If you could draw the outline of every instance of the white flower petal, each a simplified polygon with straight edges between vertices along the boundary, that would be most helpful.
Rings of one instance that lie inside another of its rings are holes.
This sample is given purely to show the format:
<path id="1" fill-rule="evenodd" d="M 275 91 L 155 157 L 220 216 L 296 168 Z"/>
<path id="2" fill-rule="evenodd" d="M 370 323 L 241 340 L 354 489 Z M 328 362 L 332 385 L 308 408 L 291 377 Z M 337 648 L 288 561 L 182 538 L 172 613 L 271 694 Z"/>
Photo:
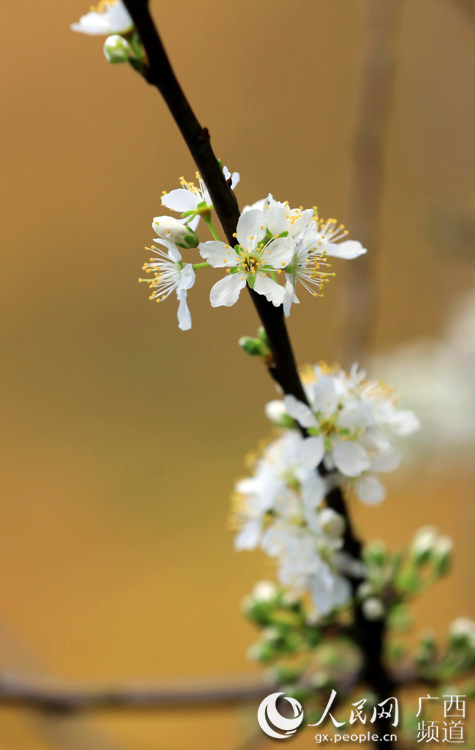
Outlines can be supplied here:
<path id="1" fill-rule="evenodd" d="M 350 399 L 345 404 L 341 412 L 338 420 L 339 426 L 350 429 L 352 431 L 363 427 L 367 427 L 374 424 L 374 420 L 371 409 L 369 404 L 357 399 Z"/>
<path id="2" fill-rule="evenodd" d="M 243 526 L 235 537 L 234 544 L 236 550 L 248 550 L 256 548 L 259 542 L 261 533 L 261 523 L 258 521 L 249 521 Z"/>
<path id="3" fill-rule="evenodd" d="M 164 206 L 179 213 L 183 213 L 187 211 L 196 209 L 197 205 L 201 202 L 201 198 L 183 187 L 172 191 L 162 196 L 161 201 Z"/>
<path id="4" fill-rule="evenodd" d="M 372 471 L 383 473 L 391 472 L 397 469 L 400 465 L 402 457 L 401 453 L 395 449 L 389 449 L 378 454 L 372 459 L 371 466 Z"/>
<path id="5" fill-rule="evenodd" d="M 290 235 L 295 237 L 306 229 L 312 220 L 313 218 L 313 209 L 307 209 L 302 211 L 301 215 L 296 219 L 292 223 L 289 227 Z"/>
<path id="6" fill-rule="evenodd" d="M 239 273 L 235 274 L 229 274 L 215 284 L 212 288 L 210 294 L 210 302 L 213 307 L 224 306 L 230 307 L 236 303 L 239 297 L 240 292 L 246 284 L 246 279 Z"/>
<path id="7" fill-rule="evenodd" d="M 294 242 L 288 237 L 283 238 L 277 238 L 266 245 L 263 258 L 266 264 L 277 270 L 282 269 L 292 261 L 294 250 Z"/>
<path id="8" fill-rule="evenodd" d="M 288 230 L 287 218 L 285 208 L 283 204 L 278 202 L 274 202 L 271 196 L 268 197 L 268 207 L 265 208 L 264 218 L 267 227 L 271 233 L 271 234 L 276 235 Z"/>
<path id="9" fill-rule="evenodd" d="M 314 469 L 319 465 L 323 458 L 325 452 L 323 436 L 312 436 L 303 439 L 299 452 L 299 461 L 302 467 L 308 470 Z"/>
<path id="10" fill-rule="evenodd" d="M 305 469 L 316 469 L 318 465 L 321 461 L 325 453 L 325 448 L 322 436 L 320 435 L 311 436 L 302 440 L 302 444 L 299 451 L 299 464 Z"/>
<path id="11" fill-rule="evenodd" d="M 246 250 L 255 248 L 258 241 L 264 237 L 266 232 L 264 224 L 263 215 L 262 211 L 253 209 L 241 214 L 239 218 L 236 231 L 238 243 Z"/>
<path id="12" fill-rule="evenodd" d="M 166 246 L 168 250 L 168 254 L 172 261 L 176 263 L 181 262 L 182 257 L 180 252 L 178 248 L 173 244 L 167 241 L 159 242 Z"/>
<path id="13" fill-rule="evenodd" d="M 180 273 L 180 279 L 177 285 L 177 290 L 187 290 L 193 287 L 196 279 L 196 274 L 193 268 L 192 264 L 187 263 L 189 264 L 185 264 Z"/>
<path id="14" fill-rule="evenodd" d="M 302 427 L 307 428 L 313 427 L 317 425 L 317 421 L 313 412 L 309 406 L 300 401 L 294 395 L 287 395 L 284 400 L 286 410 L 289 415 L 299 423 Z"/>
<path id="15" fill-rule="evenodd" d="M 256 293 L 265 296 L 268 301 L 272 302 L 274 306 L 278 306 L 282 304 L 284 299 L 285 293 L 284 287 L 280 285 L 268 276 L 266 276 L 262 273 L 256 273 L 255 283 L 253 288 Z"/>
<path id="16" fill-rule="evenodd" d="M 285 294 L 283 304 L 285 317 L 289 317 L 292 303 L 300 303 L 295 292 L 294 284 L 292 276 L 286 274 Z"/>
<path id="17" fill-rule="evenodd" d="M 184 331 L 191 329 L 192 325 L 191 316 L 187 303 L 187 291 L 184 289 L 181 290 L 177 289 L 177 297 L 179 301 L 179 306 L 177 315 L 178 321 L 178 325 L 179 329 Z"/>
<path id="18" fill-rule="evenodd" d="M 225 166 L 223 168 L 223 172 L 224 176 L 227 181 L 231 178 L 231 189 L 234 190 L 237 185 L 240 181 L 240 174 L 237 172 L 231 173 L 228 168 Z"/>
<path id="19" fill-rule="evenodd" d="M 326 487 L 325 481 L 314 471 L 311 471 L 301 483 L 301 489 L 302 497 L 308 509 L 313 510 L 319 506 L 325 497 Z"/>
<path id="20" fill-rule="evenodd" d="M 310 386 L 311 400 L 315 412 L 320 412 L 326 416 L 331 416 L 337 411 L 338 405 L 338 397 L 336 392 L 334 379 L 330 376 L 320 376 L 316 383 Z"/>
<path id="21" fill-rule="evenodd" d="M 387 494 L 384 486 L 377 477 L 370 475 L 358 479 L 355 486 L 356 493 L 359 499 L 364 503 L 368 505 L 376 505 L 382 502 Z"/>
<path id="22" fill-rule="evenodd" d="M 347 240 L 339 243 L 324 242 L 324 246 L 326 251 L 326 255 L 330 257 L 335 257 L 348 260 L 356 258 L 367 253 L 367 251 L 360 242 L 353 240 Z"/>
<path id="23" fill-rule="evenodd" d="M 413 411 L 407 410 L 397 410 L 393 415 L 389 424 L 390 427 L 395 434 L 401 436 L 408 436 L 419 430 L 421 426 L 419 419 Z"/>
<path id="24" fill-rule="evenodd" d="M 123 34 L 133 29 L 133 22 L 123 2 L 120 0 L 117 3 L 106 5 L 102 12 L 92 11 L 82 16 L 79 22 L 71 25 L 71 29 L 78 32 L 91 35 L 110 34 Z"/>
<path id="25" fill-rule="evenodd" d="M 338 470 L 344 475 L 350 477 L 358 477 L 363 471 L 367 471 L 370 467 L 370 461 L 364 448 L 356 442 L 350 441 L 336 440 L 333 452 L 333 459 Z"/>
<path id="26" fill-rule="evenodd" d="M 215 240 L 202 243 L 198 246 L 200 254 L 212 267 L 216 268 L 229 266 L 230 267 L 235 266 L 238 260 L 238 255 L 232 247 L 220 241 L 213 241 Z"/>

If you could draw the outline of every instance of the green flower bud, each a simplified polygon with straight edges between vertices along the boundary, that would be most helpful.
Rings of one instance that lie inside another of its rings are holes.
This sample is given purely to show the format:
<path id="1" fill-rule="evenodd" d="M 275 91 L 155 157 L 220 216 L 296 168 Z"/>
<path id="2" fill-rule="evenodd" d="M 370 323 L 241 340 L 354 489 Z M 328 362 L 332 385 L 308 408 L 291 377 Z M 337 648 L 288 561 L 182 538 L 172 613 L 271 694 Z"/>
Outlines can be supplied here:
<path id="1" fill-rule="evenodd" d="M 429 629 L 426 629 L 420 633 L 419 638 L 420 643 L 421 647 L 425 650 L 425 652 L 434 656 L 436 652 L 437 646 L 436 636 L 433 630 Z"/>
<path id="2" fill-rule="evenodd" d="M 266 333 L 264 327 L 260 326 L 258 329 L 257 333 L 258 337 L 262 342 L 266 348 L 270 351 L 270 346 L 268 338 Z"/>
<path id="3" fill-rule="evenodd" d="M 244 336 L 239 339 L 238 343 L 242 350 L 247 354 L 251 356 L 257 356 L 264 357 L 265 354 L 262 342 L 259 339 L 247 336 Z"/>
<path id="4" fill-rule="evenodd" d="M 371 596 L 374 592 L 373 587 L 371 583 L 367 581 L 365 581 L 358 586 L 357 593 L 357 597 L 359 600 L 363 600 Z"/>
<path id="5" fill-rule="evenodd" d="M 437 540 L 439 533 L 435 527 L 427 526 L 418 530 L 413 539 L 410 550 L 410 554 L 414 563 L 418 566 L 425 564 L 431 558 L 434 546 Z"/>
<path id="6" fill-rule="evenodd" d="M 253 661 L 265 662 L 269 662 L 276 658 L 276 651 L 272 644 L 266 642 L 262 643 L 253 644 L 248 651 L 248 657 Z"/>
<path id="7" fill-rule="evenodd" d="M 374 564 L 380 567 L 387 562 L 389 555 L 386 545 L 381 540 L 375 540 L 366 545 L 363 552 L 363 557 L 366 563 L 370 564 Z"/>
<path id="8" fill-rule="evenodd" d="M 450 645 L 457 648 L 462 647 L 475 649 L 475 622 L 469 618 L 465 617 L 459 617 L 450 624 L 448 633 Z"/>
<path id="9" fill-rule="evenodd" d="M 119 35 L 112 35 L 107 38 L 104 44 L 103 51 L 108 62 L 112 64 L 128 62 L 132 54 L 132 50 L 126 39 Z"/>
<path id="10" fill-rule="evenodd" d="M 452 558 L 453 542 L 451 538 L 447 536 L 442 536 L 437 539 L 433 549 L 433 562 L 435 569 L 435 571 L 438 576 L 442 576 L 446 574 L 451 566 Z"/>

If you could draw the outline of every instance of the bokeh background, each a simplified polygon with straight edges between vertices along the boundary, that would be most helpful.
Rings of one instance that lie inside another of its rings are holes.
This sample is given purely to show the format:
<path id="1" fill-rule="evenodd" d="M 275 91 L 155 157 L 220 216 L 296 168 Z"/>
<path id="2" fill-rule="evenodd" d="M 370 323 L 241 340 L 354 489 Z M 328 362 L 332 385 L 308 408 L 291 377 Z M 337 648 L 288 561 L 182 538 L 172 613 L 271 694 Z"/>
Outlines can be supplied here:
<path id="1" fill-rule="evenodd" d="M 161 98 L 126 67 L 105 64 L 101 39 L 72 34 L 68 25 L 89 9 L 80 0 L 29 2 L 2 7 L 2 214 L 1 335 L 0 667 L 94 681 L 259 674 L 245 655 L 255 636 L 240 614 L 240 601 L 258 579 L 273 572 L 259 553 L 235 553 L 227 525 L 230 490 L 243 471 L 243 457 L 269 431 L 262 407 L 275 393 L 266 371 L 239 351 L 236 339 L 257 329 L 254 310 L 246 296 L 233 308 L 212 310 L 207 299 L 212 278 L 203 271 L 190 295 L 194 329 L 184 334 L 176 326 L 176 304 L 153 305 L 138 278 L 162 191 L 176 188 L 179 175 L 194 177 L 194 167 Z M 322 215 L 346 220 L 355 87 L 367 5 L 365 0 L 160 1 L 152 8 L 178 74 L 201 120 L 209 127 L 216 152 L 231 169 L 241 171 L 240 205 L 255 201 L 270 192 L 294 205 L 318 205 Z M 445 340 L 454 315 L 474 285 L 475 187 L 474 16 L 471 2 L 452 0 L 402 0 L 394 84 L 384 152 L 385 173 L 373 267 L 378 293 L 371 347 L 389 369 L 401 346 L 416 354 Z M 441 374 L 438 357 L 426 371 L 429 408 L 445 407 L 436 452 L 428 429 L 406 472 L 389 480 L 389 497 L 379 509 L 352 508 L 364 538 L 385 537 L 393 548 L 404 544 L 420 524 L 435 524 L 456 541 L 456 562 L 451 578 L 426 595 L 417 608 L 418 624 L 442 632 L 451 618 L 473 613 L 474 476 L 469 428 L 462 441 L 452 422 L 460 389 L 451 383 L 450 347 L 443 345 L 449 361 L 445 387 L 429 387 Z M 233 750 L 254 727 L 254 711 L 238 710 L 115 714 L 51 721 L 25 711 L 0 708 L 0 746 L 8 750 L 151 750 L 216 747 Z M 345 360 L 341 348 L 347 322 L 345 295 L 351 269 L 335 260 L 336 278 L 321 301 L 304 296 L 289 321 L 299 362 Z M 408 379 L 418 368 L 407 355 L 400 373 Z M 458 346 L 463 348 L 473 329 L 468 321 Z M 298 742 L 304 747 L 313 742 L 309 729 Z M 464 354 L 457 373 L 474 361 Z M 472 402 L 461 409 L 470 420 Z"/>

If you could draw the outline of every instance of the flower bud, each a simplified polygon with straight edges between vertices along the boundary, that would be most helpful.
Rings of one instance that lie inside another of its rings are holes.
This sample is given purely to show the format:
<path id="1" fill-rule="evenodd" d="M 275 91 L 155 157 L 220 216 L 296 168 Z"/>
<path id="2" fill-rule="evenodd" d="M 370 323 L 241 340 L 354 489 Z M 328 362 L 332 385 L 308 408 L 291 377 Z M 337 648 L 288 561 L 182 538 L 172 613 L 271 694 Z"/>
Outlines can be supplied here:
<path id="1" fill-rule="evenodd" d="M 365 581 L 358 586 L 357 593 L 357 597 L 361 600 L 366 599 L 371 596 L 374 592 L 373 591 L 373 587 L 369 581 Z"/>
<path id="2" fill-rule="evenodd" d="M 251 356 L 259 356 L 263 357 L 264 353 L 263 346 L 259 339 L 247 336 L 244 336 L 239 339 L 238 343 L 239 345 L 245 353 Z"/>
<path id="3" fill-rule="evenodd" d="M 363 602 L 362 606 L 362 610 L 364 615 L 367 620 L 373 621 L 380 620 L 384 617 L 385 611 L 384 605 L 382 601 L 375 597 L 370 597 Z"/>
<path id="4" fill-rule="evenodd" d="M 272 581 L 263 580 L 256 583 L 251 594 L 256 601 L 264 603 L 270 603 L 275 602 L 277 598 L 278 592 L 277 586 Z"/>
<path id="5" fill-rule="evenodd" d="M 465 617 L 459 617 L 450 624 L 448 634 L 451 645 L 456 647 L 467 646 L 475 647 L 475 622 L 469 618 Z"/>
<path id="6" fill-rule="evenodd" d="M 269 662 L 273 660 L 276 656 L 276 651 L 273 646 L 269 643 L 256 643 L 251 646 L 248 651 L 248 658 L 254 661 L 265 662 Z"/>
<path id="7" fill-rule="evenodd" d="M 185 249 L 195 247 L 199 244 L 198 238 L 192 229 L 177 219 L 167 216 L 155 217 L 152 223 L 152 227 L 157 234 L 159 238 L 173 242 L 180 247 Z"/>
<path id="8" fill-rule="evenodd" d="M 432 555 L 433 549 L 438 537 L 438 531 L 435 527 L 427 526 L 418 530 L 413 539 L 410 551 L 415 564 L 418 566 L 422 565 L 428 561 Z"/>
<path id="9" fill-rule="evenodd" d="M 364 549 L 363 554 L 364 560 L 369 564 L 373 563 L 379 567 L 383 565 L 387 561 L 388 555 L 388 551 L 386 546 L 383 541 L 376 540 L 367 544 Z"/>
<path id="10" fill-rule="evenodd" d="M 259 326 L 257 333 L 258 337 L 270 352 L 270 346 L 269 341 L 267 335 L 263 326 Z"/>
<path id="11" fill-rule="evenodd" d="M 294 422 L 292 418 L 287 414 L 284 402 L 285 401 L 278 399 L 266 403 L 265 408 L 265 413 L 268 419 L 277 426 L 286 427 L 292 426 Z"/>
<path id="12" fill-rule="evenodd" d="M 436 572 L 439 576 L 445 575 L 449 570 L 452 560 L 453 543 L 451 538 L 447 536 L 441 536 L 436 542 L 433 549 L 433 561 Z"/>
<path id="13" fill-rule="evenodd" d="M 333 540 L 341 538 L 345 529 L 345 520 L 342 515 L 330 508 L 324 508 L 321 512 L 319 516 L 321 527 L 325 534 Z"/>
<path id="14" fill-rule="evenodd" d="M 108 62 L 112 64 L 128 62 L 132 54 L 132 50 L 126 39 L 119 35 L 112 35 L 107 38 L 103 48 L 104 54 Z"/>

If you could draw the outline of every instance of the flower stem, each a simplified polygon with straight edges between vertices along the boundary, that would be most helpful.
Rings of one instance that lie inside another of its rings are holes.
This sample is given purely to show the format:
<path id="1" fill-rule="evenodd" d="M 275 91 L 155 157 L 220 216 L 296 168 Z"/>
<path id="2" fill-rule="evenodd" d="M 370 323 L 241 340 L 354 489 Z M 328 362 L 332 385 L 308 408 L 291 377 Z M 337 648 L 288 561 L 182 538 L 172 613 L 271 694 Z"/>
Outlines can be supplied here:
<path id="1" fill-rule="evenodd" d="M 214 240 L 215 240 L 219 241 L 219 237 L 212 223 L 211 219 L 205 218 L 203 217 L 205 222 L 207 225 L 209 229 Z"/>
<path id="2" fill-rule="evenodd" d="M 193 269 L 196 270 L 204 268 L 210 267 L 210 264 L 207 262 L 202 262 L 204 263 L 200 263 L 192 264 Z"/>

